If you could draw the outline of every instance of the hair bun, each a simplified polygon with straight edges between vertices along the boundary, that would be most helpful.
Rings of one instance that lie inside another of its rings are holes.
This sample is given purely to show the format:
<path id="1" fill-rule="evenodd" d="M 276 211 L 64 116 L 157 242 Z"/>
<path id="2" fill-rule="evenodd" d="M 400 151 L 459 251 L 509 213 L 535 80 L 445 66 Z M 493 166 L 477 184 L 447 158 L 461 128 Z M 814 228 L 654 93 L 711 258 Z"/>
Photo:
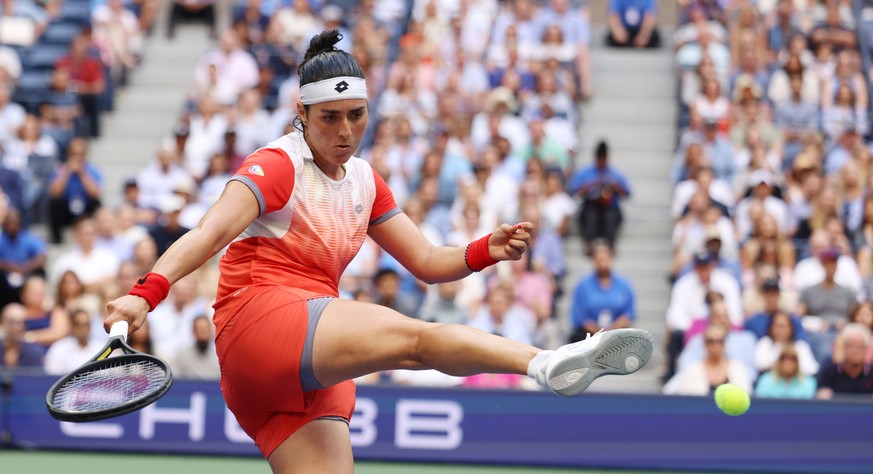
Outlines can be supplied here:
<path id="1" fill-rule="evenodd" d="M 336 29 L 332 30 L 324 31 L 311 39 L 308 47 L 304 56 L 304 62 L 324 52 L 337 51 L 336 44 L 344 38 Z"/>

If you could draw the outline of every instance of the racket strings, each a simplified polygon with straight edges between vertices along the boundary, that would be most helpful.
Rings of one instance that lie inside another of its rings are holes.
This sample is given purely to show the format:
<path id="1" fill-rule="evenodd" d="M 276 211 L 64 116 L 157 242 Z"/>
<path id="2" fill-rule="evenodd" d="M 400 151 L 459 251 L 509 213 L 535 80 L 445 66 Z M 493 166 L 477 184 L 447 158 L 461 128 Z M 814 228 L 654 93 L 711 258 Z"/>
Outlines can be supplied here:
<path id="1" fill-rule="evenodd" d="M 53 399 L 53 405 L 60 410 L 67 412 L 95 412 L 109 410 L 133 402 L 159 390 L 163 387 L 167 374 L 163 366 L 152 361 L 143 360 L 134 362 L 122 361 L 107 364 L 91 371 L 76 375 L 58 389 Z"/>

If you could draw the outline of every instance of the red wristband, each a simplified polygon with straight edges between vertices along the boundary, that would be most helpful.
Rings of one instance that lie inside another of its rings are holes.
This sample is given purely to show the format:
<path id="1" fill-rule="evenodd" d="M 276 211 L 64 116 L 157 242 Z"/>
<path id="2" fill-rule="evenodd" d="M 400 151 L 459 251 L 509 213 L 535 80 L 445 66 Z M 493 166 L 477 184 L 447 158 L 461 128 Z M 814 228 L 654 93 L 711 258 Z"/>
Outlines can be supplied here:
<path id="1" fill-rule="evenodd" d="M 498 262 L 499 261 L 493 259 L 488 252 L 488 241 L 492 234 L 489 234 L 468 244 L 465 253 L 465 262 L 468 268 L 474 272 L 478 272 Z"/>
<path id="2" fill-rule="evenodd" d="M 144 298 L 148 303 L 150 312 L 154 310 L 157 305 L 167 297 L 170 288 L 170 284 L 166 277 L 157 273 L 149 272 L 136 282 L 133 288 L 127 294 L 137 296 Z"/>

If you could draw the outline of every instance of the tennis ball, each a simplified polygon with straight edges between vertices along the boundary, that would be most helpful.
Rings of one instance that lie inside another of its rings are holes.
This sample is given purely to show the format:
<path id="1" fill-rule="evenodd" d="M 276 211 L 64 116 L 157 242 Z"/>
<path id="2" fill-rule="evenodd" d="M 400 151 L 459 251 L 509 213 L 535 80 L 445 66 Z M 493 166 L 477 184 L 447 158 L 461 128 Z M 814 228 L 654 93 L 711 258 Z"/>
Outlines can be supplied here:
<path id="1" fill-rule="evenodd" d="M 750 399 L 746 391 L 734 384 L 730 383 L 725 383 L 716 388 L 714 395 L 715 402 L 719 409 L 729 416 L 738 416 L 743 414 L 750 408 Z"/>

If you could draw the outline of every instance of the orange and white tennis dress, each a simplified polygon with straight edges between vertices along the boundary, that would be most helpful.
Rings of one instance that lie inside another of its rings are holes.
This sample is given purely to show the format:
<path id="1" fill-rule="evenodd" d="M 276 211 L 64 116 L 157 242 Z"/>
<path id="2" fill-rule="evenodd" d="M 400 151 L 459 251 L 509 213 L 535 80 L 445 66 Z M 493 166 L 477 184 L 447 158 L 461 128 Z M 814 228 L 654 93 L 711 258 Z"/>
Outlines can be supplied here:
<path id="1" fill-rule="evenodd" d="M 349 381 L 323 389 L 315 379 L 312 370 L 312 342 L 318 318 L 330 299 L 338 296 L 339 277 L 363 244 L 369 226 L 384 221 L 400 212 L 387 185 L 365 161 L 353 156 L 345 165 L 345 176 L 340 180 L 329 179 L 313 162 L 312 153 L 299 131 L 295 131 L 256 151 L 245 160 L 232 179 L 247 185 L 257 198 L 261 214 L 228 248 L 220 263 L 220 278 L 215 308 L 216 346 L 221 366 L 221 387 L 227 405 L 266 457 L 295 431 L 309 421 L 320 418 L 350 419 L 355 403 L 354 383 Z"/>

